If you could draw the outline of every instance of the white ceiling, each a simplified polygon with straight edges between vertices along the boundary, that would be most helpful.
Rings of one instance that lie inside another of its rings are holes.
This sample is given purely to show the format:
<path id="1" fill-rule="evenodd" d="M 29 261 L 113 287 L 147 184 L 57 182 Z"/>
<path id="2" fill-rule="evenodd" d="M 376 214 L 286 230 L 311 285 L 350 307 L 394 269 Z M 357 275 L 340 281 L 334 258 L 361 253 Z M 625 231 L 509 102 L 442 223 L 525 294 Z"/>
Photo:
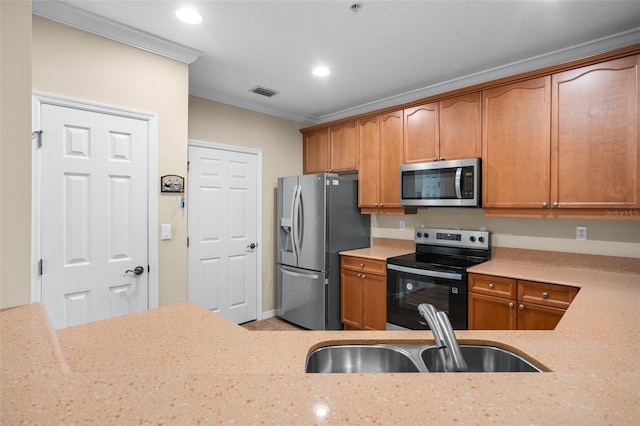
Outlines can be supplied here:
<path id="1" fill-rule="evenodd" d="M 363 0 L 361 9 L 354 13 L 350 7 L 357 0 L 309 1 L 91 0 L 44 1 L 34 0 L 34 13 L 49 17 L 37 11 L 43 2 L 48 6 L 72 6 L 201 52 L 201 56 L 190 65 L 190 94 L 312 124 L 365 112 L 511 74 L 525 71 L 640 42 L 640 1 L 572 1 L 562 0 L 498 1 L 381 1 Z M 191 26 L 177 21 L 174 11 L 185 5 L 194 6 L 204 17 L 203 25 Z M 257 84 L 280 92 L 275 97 L 268 98 L 249 92 Z M 331 68 L 331 75 L 323 78 L 314 77 L 310 70 L 319 63 Z"/>

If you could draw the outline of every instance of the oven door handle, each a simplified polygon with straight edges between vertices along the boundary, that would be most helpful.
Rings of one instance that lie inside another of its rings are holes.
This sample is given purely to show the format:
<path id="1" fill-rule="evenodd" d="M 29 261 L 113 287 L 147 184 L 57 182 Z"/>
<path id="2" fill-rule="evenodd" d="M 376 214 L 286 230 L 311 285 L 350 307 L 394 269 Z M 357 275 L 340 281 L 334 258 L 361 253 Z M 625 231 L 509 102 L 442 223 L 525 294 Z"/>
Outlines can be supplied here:
<path id="1" fill-rule="evenodd" d="M 449 279 L 460 281 L 463 279 L 462 274 L 455 273 L 451 273 L 436 271 L 412 268 L 390 264 L 387 264 L 387 269 L 416 275 L 432 277 L 440 278 Z"/>

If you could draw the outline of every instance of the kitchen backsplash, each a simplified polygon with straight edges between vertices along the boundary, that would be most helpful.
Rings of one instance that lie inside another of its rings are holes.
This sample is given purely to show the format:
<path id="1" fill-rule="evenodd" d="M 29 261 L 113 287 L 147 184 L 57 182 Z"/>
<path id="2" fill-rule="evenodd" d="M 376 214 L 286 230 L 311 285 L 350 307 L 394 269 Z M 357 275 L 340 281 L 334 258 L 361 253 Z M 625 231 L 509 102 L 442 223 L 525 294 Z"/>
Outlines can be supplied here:
<path id="1" fill-rule="evenodd" d="M 419 209 L 417 214 L 404 216 L 376 215 L 372 216 L 372 238 L 413 240 L 414 228 L 420 226 L 471 229 L 486 229 L 492 233 L 492 246 L 511 248 L 623 257 L 640 258 L 640 222 L 633 220 L 621 220 L 543 219 L 486 217 L 482 209 L 444 208 L 433 208 L 429 209 Z M 588 241 L 576 240 L 576 226 L 587 226 Z M 404 230 L 400 229 L 400 221 L 404 222 Z"/>

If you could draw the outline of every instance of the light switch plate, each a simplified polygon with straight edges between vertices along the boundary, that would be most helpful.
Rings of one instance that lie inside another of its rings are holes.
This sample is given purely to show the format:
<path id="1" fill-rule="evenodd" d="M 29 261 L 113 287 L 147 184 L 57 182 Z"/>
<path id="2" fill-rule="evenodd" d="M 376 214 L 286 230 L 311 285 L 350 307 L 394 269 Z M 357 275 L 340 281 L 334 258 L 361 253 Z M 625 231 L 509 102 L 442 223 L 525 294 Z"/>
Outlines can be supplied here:
<path id="1" fill-rule="evenodd" d="M 171 224 L 162 224 L 161 227 L 161 239 L 164 240 L 170 240 L 171 238 Z"/>

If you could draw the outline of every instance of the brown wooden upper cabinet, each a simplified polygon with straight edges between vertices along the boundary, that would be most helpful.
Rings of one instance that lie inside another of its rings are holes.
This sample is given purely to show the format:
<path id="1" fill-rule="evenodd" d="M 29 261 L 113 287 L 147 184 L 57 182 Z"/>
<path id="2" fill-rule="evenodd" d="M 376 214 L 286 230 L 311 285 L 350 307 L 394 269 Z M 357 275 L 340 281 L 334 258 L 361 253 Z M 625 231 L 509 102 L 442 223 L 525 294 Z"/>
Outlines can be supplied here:
<path id="1" fill-rule="evenodd" d="M 337 172 L 354 171 L 358 169 L 358 160 L 357 121 L 353 121 L 310 132 L 304 134 L 303 143 L 303 156 L 304 160 L 303 169 L 304 174 L 331 172 Z"/>
<path id="2" fill-rule="evenodd" d="M 481 157 L 481 92 L 477 92 L 410 108 L 404 110 L 404 163 L 416 163 L 420 162 Z"/>
<path id="3" fill-rule="evenodd" d="M 552 126 L 551 201 L 553 207 L 566 208 L 616 208 L 623 209 L 640 207 L 640 151 L 638 147 L 640 95 L 639 87 L 640 54 L 560 73 L 552 76 Z"/>
<path id="4" fill-rule="evenodd" d="M 498 207 L 513 208 L 544 208 L 548 206 L 550 195 L 550 140 L 551 78 L 547 76 L 482 91 L 482 147 L 483 155 L 482 180 L 483 207 L 488 208 Z"/>
<path id="5" fill-rule="evenodd" d="M 399 170 L 402 163 L 403 123 L 403 111 L 396 111 L 358 120 L 359 164 L 359 206 L 363 213 L 386 214 L 396 214 L 415 213 L 416 209 L 405 209 L 400 205 Z"/>
<path id="6" fill-rule="evenodd" d="M 640 207 L 640 151 L 638 147 L 640 95 L 639 84 L 640 55 L 636 55 L 491 89 L 482 92 L 483 112 L 483 207 L 488 208 L 533 209 L 544 209 L 551 213 L 565 209 L 626 209 Z"/>

